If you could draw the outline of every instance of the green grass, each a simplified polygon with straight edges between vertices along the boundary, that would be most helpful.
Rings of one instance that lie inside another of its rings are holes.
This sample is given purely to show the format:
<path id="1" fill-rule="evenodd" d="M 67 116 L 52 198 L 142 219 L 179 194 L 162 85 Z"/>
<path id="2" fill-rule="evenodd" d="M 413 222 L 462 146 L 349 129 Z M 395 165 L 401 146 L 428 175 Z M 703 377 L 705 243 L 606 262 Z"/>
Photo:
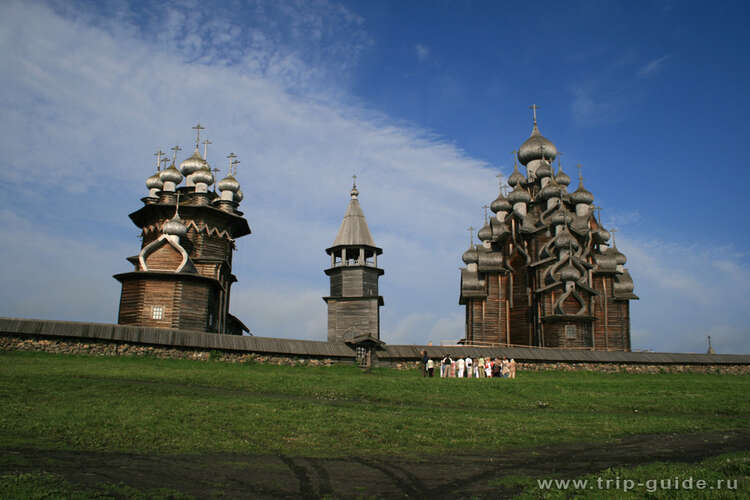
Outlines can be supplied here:
<path id="1" fill-rule="evenodd" d="M 574 479 L 586 481 L 585 487 L 578 488 L 570 487 L 572 480 L 565 489 L 559 482 L 550 488 L 540 488 L 539 479 L 523 477 L 501 478 L 489 483 L 503 487 L 516 487 L 524 489 L 516 498 L 523 500 L 540 499 L 558 500 L 572 497 L 596 500 L 604 497 L 635 500 L 644 498 L 659 499 L 695 498 L 702 499 L 727 499 L 746 498 L 750 487 L 750 452 L 741 452 L 721 455 L 704 460 L 698 463 L 671 463 L 657 462 L 632 468 L 616 467 Z M 697 481 L 705 481 L 701 485 Z"/>
<path id="2" fill-rule="evenodd" d="M 84 450 L 103 450 L 157 454 L 218 452 L 281 453 L 315 456 L 340 456 L 363 454 L 418 456 L 460 451 L 475 452 L 575 441 L 606 441 L 633 434 L 735 429 L 750 427 L 750 377 L 695 374 L 632 375 L 579 372 L 520 373 L 516 380 L 476 379 L 423 379 L 418 373 L 384 369 L 363 373 L 353 366 L 299 367 L 123 357 L 91 357 L 18 352 L 0 353 L 0 446 Z"/>

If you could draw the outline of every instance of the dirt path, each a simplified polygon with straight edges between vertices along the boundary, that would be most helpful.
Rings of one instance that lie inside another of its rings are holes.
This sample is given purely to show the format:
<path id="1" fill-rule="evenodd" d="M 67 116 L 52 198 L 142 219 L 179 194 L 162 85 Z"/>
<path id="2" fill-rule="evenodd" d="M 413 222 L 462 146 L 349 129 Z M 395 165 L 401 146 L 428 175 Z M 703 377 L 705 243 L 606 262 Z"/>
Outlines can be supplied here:
<path id="1" fill-rule="evenodd" d="M 323 496 L 342 498 L 376 497 L 381 498 L 461 498 L 470 496 L 500 498 L 511 496 L 517 492 L 487 485 L 488 481 L 508 475 L 543 477 L 556 476 L 572 478 L 615 466 L 629 466 L 656 461 L 692 462 L 726 452 L 750 450 L 750 430 L 690 434 L 646 435 L 629 437 L 612 444 L 569 444 L 514 451 L 492 456 L 460 456 L 432 457 L 427 461 L 365 457 L 323 459 L 301 457 L 228 454 L 161 456 L 108 453 L 56 451 L 30 449 L 0 449 L 12 466 L 2 466 L 2 473 L 44 471 L 62 475 L 72 483 L 92 489 L 103 483 L 122 483 L 141 490 L 168 488 L 201 498 L 219 497 L 232 498 L 315 498 Z"/>

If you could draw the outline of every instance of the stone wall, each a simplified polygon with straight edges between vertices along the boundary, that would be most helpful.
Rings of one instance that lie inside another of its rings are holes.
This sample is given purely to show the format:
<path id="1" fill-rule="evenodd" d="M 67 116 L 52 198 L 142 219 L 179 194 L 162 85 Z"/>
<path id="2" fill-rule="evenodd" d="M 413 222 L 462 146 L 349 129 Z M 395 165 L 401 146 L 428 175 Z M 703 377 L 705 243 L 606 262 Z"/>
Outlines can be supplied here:
<path id="1" fill-rule="evenodd" d="M 354 364 L 353 360 L 320 357 L 277 355 L 247 352 L 199 349 L 187 347 L 166 347 L 93 339 L 49 338 L 38 336 L 16 336 L 0 334 L 0 351 L 36 351 L 63 354 L 99 356 L 143 356 L 161 359 L 186 359 L 202 361 L 217 361 L 235 363 L 265 363 L 277 365 L 331 366 L 337 364 Z M 644 364 L 561 362 L 552 363 L 538 362 L 518 362 L 518 371 L 591 371 L 609 373 L 706 373 L 717 374 L 750 375 L 750 365 L 728 365 Z M 401 370 L 421 370 L 421 361 L 405 360 L 398 361 L 378 360 L 376 366 L 387 367 Z M 439 367 L 436 366 L 436 376 L 439 376 Z"/>

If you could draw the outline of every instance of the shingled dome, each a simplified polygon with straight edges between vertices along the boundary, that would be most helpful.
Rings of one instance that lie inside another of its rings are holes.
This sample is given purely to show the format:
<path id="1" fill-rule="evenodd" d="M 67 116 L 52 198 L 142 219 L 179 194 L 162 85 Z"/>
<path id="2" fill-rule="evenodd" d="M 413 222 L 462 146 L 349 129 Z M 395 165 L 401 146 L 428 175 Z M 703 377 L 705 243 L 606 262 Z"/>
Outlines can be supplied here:
<path id="1" fill-rule="evenodd" d="M 332 245 L 327 251 L 339 246 L 366 246 L 375 248 L 378 254 L 382 253 L 381 249 L 377 248 L 368 227 L 366 219 L 358 200 L 358 192 L 355 185 L 351 192 L 351 199 L 337 235 Z"/>

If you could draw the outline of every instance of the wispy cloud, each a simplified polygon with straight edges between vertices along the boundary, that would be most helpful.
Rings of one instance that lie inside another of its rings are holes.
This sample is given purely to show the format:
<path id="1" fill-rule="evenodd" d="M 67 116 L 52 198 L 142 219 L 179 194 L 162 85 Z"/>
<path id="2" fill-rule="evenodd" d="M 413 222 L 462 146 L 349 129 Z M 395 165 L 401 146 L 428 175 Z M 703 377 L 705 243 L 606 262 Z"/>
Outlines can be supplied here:
<path id="1" fill-rule="evenodd" d="M 648 77 L 653 75 L 660 71 L 664 65 L 665 61 L 667 61 L 670 57 L 670 55 L 665 55 L 656 59 L 652 60 L 640 68 L 636 74 L 640 77 Z"/>
<path id="2" fill-rule="evenodd" d="M 416 44 L 415 47 L 415 52 L 418 59 L 418 60 L 423 61 L 429 58 L 430 54 L 430 48 L 427 46 L 423 44 Z"/>

